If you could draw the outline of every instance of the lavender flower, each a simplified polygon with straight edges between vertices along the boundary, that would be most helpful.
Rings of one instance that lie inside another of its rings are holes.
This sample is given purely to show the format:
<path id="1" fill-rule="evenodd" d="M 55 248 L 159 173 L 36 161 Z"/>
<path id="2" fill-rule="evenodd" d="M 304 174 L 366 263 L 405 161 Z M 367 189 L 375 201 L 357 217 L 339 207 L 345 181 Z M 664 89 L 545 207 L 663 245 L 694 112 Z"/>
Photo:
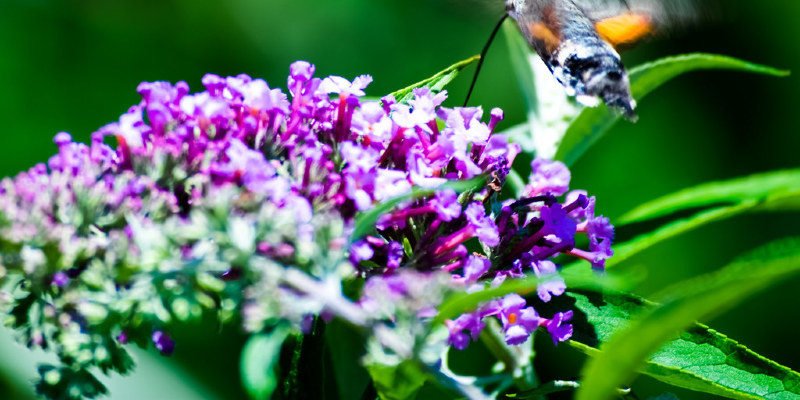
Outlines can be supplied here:
<path id="1" fill-rule="evenodd" d="M 4 241 L 2 285 L 10 279 L 25 279 L 28 284 L 15 286 L 16 298 L 45 293 L 52 296 L 48 320 L 14 319 L 9 323 L 29 342 L 45 347 L 51 342 L 78 343 L 73 346 L 57 346 L 60 358 L 75 368 L 130 369 L 123 344 L 152 342 L 162 354 L 172 353 L 175 343 L 160 327 L 201 316 L 206 308 L 229 320 L 240 311 L 247 331 L 261 331 L 277 320 L 292 323 L 298 331 L 309 328 L 313 316 L 338 317 L 371 329 L 378 348 L 397 357 L 412 357 L 431 333 L 426 329 L 442 300 L 455 291 L 471 292 L 531 273 L 542 279 L 537 301 L 548 301 L 566 291 L 556 263 L 561 256 L 584 259 L 600 270 L 612 252 L 613 228 L 606 218 L 595 215 L 595 198 L 576 190 L 567 194 L 570 174 L 562 163 L 536 159 L 523 198 L 499 202 L 498 197 L 520 148 L 495 131 L 503 110 L 493 109 L 485 124 L 482 108 L 444 108 L 447 93 L 418 88 L 406 105 L 387 95 L 378 103 L 361 99 L 372 78 L 363 74 L 351 82 L 341 77 L 315 78 L 312 64 L 300 61 L 291 65 L 287 93 L 246 75 L 225 77 L 209 74 L 201 79 L 206 90 L 191 95 L 187 83 L 143 82 L 137 90 L 143 98 L 116 121 L 94 132 L 90 145 L 75 143 L 67 132 L 55 135 L 58 152 L 48 162 L 0 182 L 0 236 Z M 557 343 L 571 336 L 571 311 L 566 310 L 549 319 L 539 315 L 533 302 L 514 294 L 479 305 L 477 309 L 446 322 L 448 343 L 461 350 L 478 337 L 488 317 L 500 318 L 508 344 L 520 344 L 539 328 L 545 328 Z M 404 200 L 380 218 L 367 237 L 350 237 L 358 215 L 399 196 Z M 444 182 L 480 177 L 486 184 L 462 194 L 441 186 Z M 341 283 L 355 277 L 367 278 L 359 299 L 344 297 Z M 43 315 L 37 303 L 16 303 L 15 315 Z M 575 248 L 577 233 L 588 236 L 588 249 Z M 80 355 L 104 353 L 115 356 L 90 362 Z M 411 194 L 414 187 L 430 189 L 427 195 Z"/>

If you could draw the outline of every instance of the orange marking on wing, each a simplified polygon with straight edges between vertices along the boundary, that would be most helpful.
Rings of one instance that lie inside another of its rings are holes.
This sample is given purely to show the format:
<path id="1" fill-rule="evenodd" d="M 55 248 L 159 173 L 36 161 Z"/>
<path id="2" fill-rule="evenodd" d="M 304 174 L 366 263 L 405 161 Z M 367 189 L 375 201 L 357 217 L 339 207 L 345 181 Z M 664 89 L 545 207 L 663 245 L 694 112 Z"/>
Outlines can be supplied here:
<path id="1" fill-rule="evenodd" d="M 534 22 L 529 25 L 530 34 L 536 39 L 544 43 L 547 50 L 551 52 L 555 50 L 558 46 L 560 42 L 559 38 L 544 24 L 539 22 Z"/>
<path id="2" fill-rule="evenodd" d="M 597 31 L 602 38 L 614 46 L 633 43 L 652 33 L 654 29 L 652 20 L 649 15 L 631 13 L 627 13 L 621 15 L 604 19 L 595 24 Z"/>

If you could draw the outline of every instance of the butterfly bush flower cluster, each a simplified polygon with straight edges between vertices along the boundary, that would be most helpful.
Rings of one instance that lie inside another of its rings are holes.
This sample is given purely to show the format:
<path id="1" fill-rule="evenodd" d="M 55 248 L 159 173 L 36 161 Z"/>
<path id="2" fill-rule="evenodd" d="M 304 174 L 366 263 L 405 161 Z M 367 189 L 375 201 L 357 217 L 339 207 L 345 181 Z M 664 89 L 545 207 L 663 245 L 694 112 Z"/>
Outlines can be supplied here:
<path id="1" fill-rule="evenodd" d="M 100 384 L 88 372 L 89 367 L 126 372 L 132 365 L 124 344 L 152 345 L 165 355 L 178 347 L 169 334 L 170 323 L 197 318 L 210 309 L 224 320 L 240 314 L 246 330 L 261 331 L 280 319 L 307 331 L 314 316 L 337 317 L 372 330 L 382 350 L 411 358 L 421 329 L 397 329 L 404 323 L 420 326 L 437 314 L 437 305 L 452 291 L 478 291 L 527 274 L 542 277 L 537 301 L 548 301 L 566 290 L 556 263 L 562 256 L 586 259 L 599 270 L 610 255 L 613 227 L 594 211 L 595 199 L 580 191 L 568 192 L 569 172 L 562 163 L 535 158 L 529 183 L 520 198 L 504 200 L 503 186 L 520 148 L 493 130 L 504 115 L 496 108 L 484 117 L 482 108 L 441 108 L 447 93 L 418 88 L 401 101 L 389 95 L 376 102 L 363 100 L 370 76 L 314 78 L 314 65 L 298 61 L 289 68 L 288 93 L 245 75 L 224 77 L 208 74 L 201 80 L 206 90 L 192 95 L 186 83 L 144 82 L 137 89 L 143 101 L 92 135 L 90 144 L 77 143 L 63 131 L 54 137 L 58 152 L 46 163 L 0 182 L 0 305 L 9 310 L 8 323 L 26 344 L 55 350 L 64 366 L 42 368 L 41 392 L 73 391 L 61 377 L 86 372 L 78 381 Z M 488 316 L 500 319 L 508 344 L 519 344 L 541 327 L 557 342 L 571 337 L 570 310 L 545 318 L 522 296 L 512 294 L 481 304 L 476 310 L 446 322 L 448 343 L 461 350 L 480 333 Z M 387 211 L 371 222 L 366 236 L 353 237 L 362 215 L 388 204 Z M 344 297 L 342 284 L 366 278 L 361 296 Z M 447 182 L 466 181 L 477 183 L 458 192 Z M 576 246 L 576 235 L 585 235 L 587 245 Z"/>

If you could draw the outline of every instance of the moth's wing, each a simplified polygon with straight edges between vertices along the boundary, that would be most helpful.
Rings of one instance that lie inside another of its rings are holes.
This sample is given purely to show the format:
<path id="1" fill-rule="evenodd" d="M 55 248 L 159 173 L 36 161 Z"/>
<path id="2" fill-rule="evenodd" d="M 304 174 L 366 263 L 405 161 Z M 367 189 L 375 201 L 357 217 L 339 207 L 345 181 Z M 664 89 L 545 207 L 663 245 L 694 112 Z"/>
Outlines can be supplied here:
<path id="1" fill-rule="evenodd" d="M 585 15 L 593 21 L 600 36 L 614 46 L 628 45 L 633 44 L 650 35 L 657 32 L 663 32 L 671 27 L 684 24 L 694 19 L 696 12 L 693 2 L 688 0 L 573 0 L 583 11 Z"/>
<path id="2" fill-rule="evenodd" d="M 657 24 L 666 25 L 692 21 L 698 13 L 698 3 L 693 0 L 571 0 L 590 18 L 597 21 L 615 17 L 627 13 L 632 13 L 649 14 Z"/>
<path id="3" fill-rule="evenodd" d="M 524 2 L 523 5 L 513 7 L 507 10 L 509 13 L 517 22 L 523 35 L 531 46 L 545 59 L 557 48 L 561 41 L 560 24 L 555 13 L 557 3 L 565 0 L 537 0 Z"/>
<path id="4" fill-rule="evenodd" d="M 593 20 L 597 21 L 617 16 L 625 13 L 629 10 L 629 6 L 632 0 L 572 0 L 572 2 L 582 10 L 586 16 Z"/>

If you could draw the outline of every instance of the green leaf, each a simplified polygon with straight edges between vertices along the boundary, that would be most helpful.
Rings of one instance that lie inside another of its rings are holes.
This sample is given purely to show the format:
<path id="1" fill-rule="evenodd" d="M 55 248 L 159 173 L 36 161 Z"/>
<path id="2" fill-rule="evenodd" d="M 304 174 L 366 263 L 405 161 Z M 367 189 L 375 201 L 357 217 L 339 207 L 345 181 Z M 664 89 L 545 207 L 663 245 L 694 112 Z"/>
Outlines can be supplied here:
<path id="1" fill-rule="evenodd" d="M 636 314 L 645 303 L 617 302 L 617 307 L 628 314 L 605 319 L 596 326 L 598 339 L 603 343 L 600 352 L 587 350 L 596 357 L 589 360 L 583 371 L 584 380 L 576 396 L 577 400 L 613 398 L 618 387 L 626 382 L 638 370 L 674 385 L 735 398 L 800 399 L 800 374 L 760 356 L 702 325 L 695 325 L 694 321 L 711 317 L 732 307 L 744 298 L 800 271 L 800 238 L 792 238 L 770 244 L 742 258 L 717 272 L 683 282 L 664 291 L 658 298 L 662 304 L 651 307 L 630 321 L 630 316 Z M 680 332 L 692 327 L 686 334 Z"/>
<path id="2" fill-rule="evenodd" d="M 766 173 L 720 182 L 708 183 L 674 193 L 644 204 L 621 217 L 614 223 L 621 224 L 640 221 L 705 206 L 717 205 L 721 206 L 701 211 L 689 217 L 671 222 L 651 232 L 644 234 L 624 243 L 614 246 L 614 256 L 607 261 L 606 267 L 610 267 L 619 263 L 657 243 L 706 224 L 749 212 L 792 210 L 800 210 L 800 169 Z"/>
<path id="3" fill-rule="evenodd" d="M 789 72 L 747 62 L 729 57 L 710 54 L 695 53 L 665 58 L 633 68 L 629 72 L 632 94 L 639 101 L 653 90 L 669 80 L 684 73 L 697 70 L 716 69 L 736 70 L 782 77 L 787 76 Z M 593 144 L 609 130 L 619 119 L 621 115 L 609 111 L 605 105 L 593 108 L 585 108 L 569 127 L 565 134 L 555 155 L 555 159 L 571 165 Z"/>
<path id="4" fill-rule="evenodd" d="M 417 198 L 430 195 L 439 190 L 450 188 L 454 190 L 458 193 L 477 189 L 486 184 L 486 178 L 481 175 L 470 180 L 464 181 L 450 181 L 439 186 L 433 189 L 421 189 L 415 186 L 410 193 L 387 200 L 380 203 L 374 208 L 364 213 L 359 214 L 356 218 L 354 230 L 351 236 L 351 243 L 356 241 L 362 237 L 375 230 L 375 225 L 381 215 L 386 214 L 401 203 Z"/>
<path id="5" fill-rule="evenodd" d="M 325 335 L 327 348 L 330 353 L 333 366 L 333 373 L 335 377 L 340 399 L 357 399 L 361 397 L 369 383 L 369 377 L 360 362 L 365 352 L 364 344 L 365 340 L 362 333 L 339 319 L 335 319 L 325 325 Z"/>
<path id="6" fill-rule="evenodd" d="M 526 153 L 535 153 L 538 157 L 552 158 L 560 141 L 570 124 L 578 115 L 581 111 L 581 107 L 571 98 L 566 95 L 564 89 L 552 75 L 547 67 L 520 34 L 515 22 L 508 19 L 503 26 L 503 30 L 509 49 L 511 64 L 520 86 L 527 108 L 528 120 L 526 124 L 519 125 L 504 132 L 511 140 L 519 144 Z"/>
<path id="7" fill-rule="evenodd" d="M 684 388 L 728 397 L 752 399 L 756 397 L 731 389 L 729 382 L 721 384 L 715 381 L 733 378 L 745 382 L 761 379 L 767 387 L 776 379 L 786 382 L 786 387 L 793 387 L 792 381 L 800 383 L 798 374 L 761 356 L 724 335 L 699 323 L 695 324 L 677 338 L 666 343 L 650 357 L 639 371 L 665 383 Z M 597 347 L 628 325 L 629 321 L 653 305 L 636 296 L 619 294 L 608 295 L 568 292 L 567 295 L 575 300 L 574 306 L 580 313 L 573 318 L 574 334 L 569 344 L 588 355 L 595 356 L 599 353 Z M 753 371 L 757 371 L 765 376 L 756 377 Z"/>
<path id="8" fill-rule="evenodd" d="M 534 389 L 520 392 L 514 394 L 508 395 L 509 398 L 520 399 L 540 399 L 549 394 L 567 391 L 574 390 L 579 386 L 579 383 L 574 381 L 565 381 L 560 380 L 548 382 Z"/>
<path id="9" fill-rule="evenodd" d="M 744 202 L 737 205 L 725 207 L 721 207 L 701 212 L 690 217 L 690 218 L 678 220 L 665 225 L 657 229 L 620 244 L 614 246 L 614 255 L 606 261 L 606 268 L 612 267 L 626 260 L 636 254 L 660 242 L 699 227 L 706 224 L 729 218 L 750 211 L 758 209 L 759 203 L 755 202 Z"/>
<path id="10" fill-rule="evenodd" d="M 404 103 L 411 99 L 413 95 L 412 90 L 419 88 L 428 88 L 433 91 L 440 91 L 456 77 L 461 70 L 480 59 L 480 55 L 476 55 L 467 59 L 463 60 L 452 65 L 436 74 L 431 77 L 407 87 L 394 92 L 390 94 L 400 103 Z"/>
<path id="11" fill-rule="evenodd" d="M 268 334 L 256 334 L 249 338 L 242 351 L 241 364 L 241 371 L 244 387 L 252 399 L 269 399 L 277 385 L 278 381 L 275 369 L 280 356 L 281 346 L 292 330 L 285 325 L 279 325 Z"/>
<path id="12" fill-rule="evenodd" d="M 671 393 L 666 393 L 653 397 L 652 397 L 648 400 L 681 400 L 675 394 Z"/>
<path id="13" fill-rule="evenodd" d="M 615 221 L 618 224 L 622 224 L 641 221 L 671 214 L 683 210 L 706 206 L 722 204 L 734 204 L 746 201 L 757 201 L 762 202 L 775 198 L 782 198 L 793 196 L 795 208 L 800 208 L 800 169 L 793 169 L 752 175 L 735 179 L 708 183 L 679 191 L 643 204 L 630 211 Z"/>
<path id="14" fill-rule="evenodd" d="M 502 26 L 503 34 L 509 49 L 510 63 L 520 86 L 522 90 L 522 94 L 529 112 L 537 109 L 540 99 L 536 94 L 534 87 L 534 76 L 532 73 L 532 69 L 530 56 L 533 52 L 530 47 L 524 39 L 514 21 L 506 20 Z"/>
<path id="15" fill-rule="evenodd" d="M 395 365 L 388 365 L 375 363 L 367 364 L 366 367 L 372 378 L 377 392 L 379 396 L 382 400 L 398 400 L 413 399 L 424 384 L 427 378 L 427 375 L 416 360 L 407 360 Z"/>
<path id="16" fill-rule="evenodd" d="M 695 324 L 679 337 L 666 343 L 648 359 L 639 371 L 665 383 L 693 390 L 731 397 L 742 395 L 705 377 L 702 371 L 693 367 L 701 365 L 709 368 L 724 369 L 726 374 L 738 375 L 741 369 L 747 370 L 748 366 L 733 366 L 723 365 L 728 353 L 735 359 L 762 359 L 758 355 L 723 335 L 701 324 Z M 573 318 L 574 333 L 569 345 L 591 356 L 598 356 L 599 346 L 628 325 L 629 321 L 653 305 L 645 300 L 629 294 L 607 294 L 567 292 L 567 295 L 575 300 L 574 308 L 580 311 Z M 770 366 L 756 365 L 760 369 L 766 369 Z"/>

